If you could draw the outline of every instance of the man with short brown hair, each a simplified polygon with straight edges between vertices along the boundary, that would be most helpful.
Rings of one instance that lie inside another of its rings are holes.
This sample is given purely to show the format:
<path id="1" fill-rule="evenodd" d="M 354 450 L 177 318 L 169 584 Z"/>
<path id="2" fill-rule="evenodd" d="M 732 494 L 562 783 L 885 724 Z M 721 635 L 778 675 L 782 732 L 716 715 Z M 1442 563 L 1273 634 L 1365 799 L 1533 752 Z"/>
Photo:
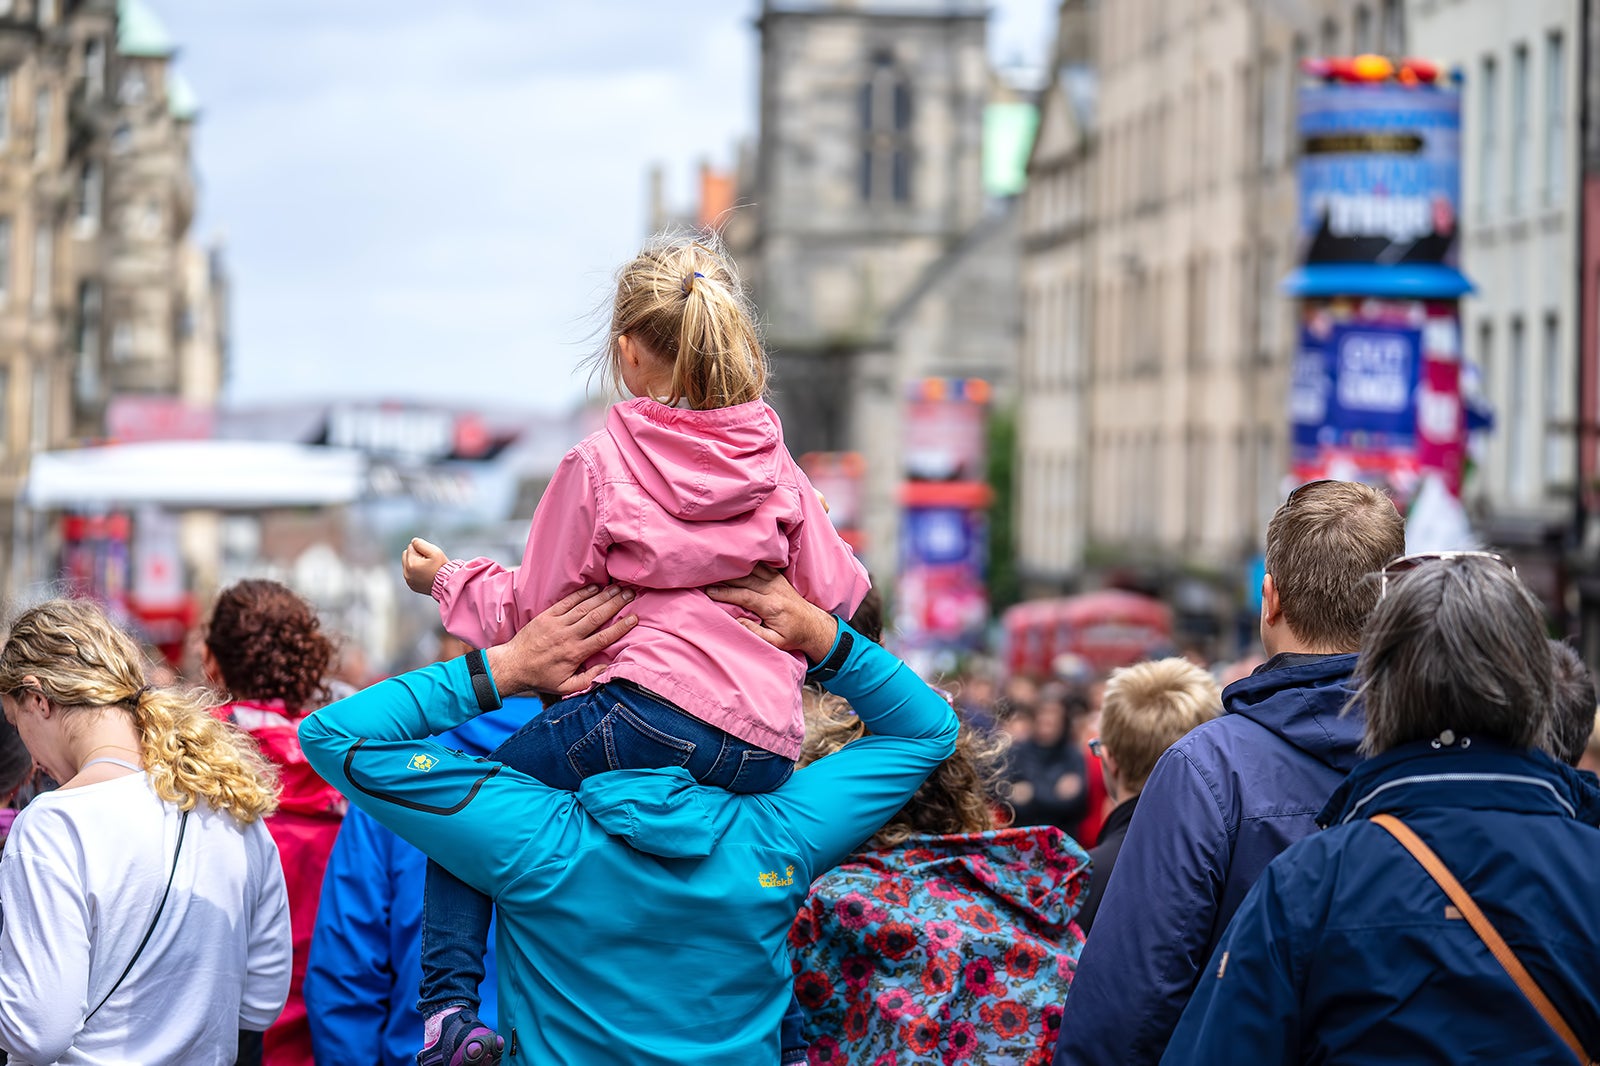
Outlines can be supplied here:
<path id="1" fill-rule="evenodd" d="M 1360 761 L 1361 715 L 1344 713 L 1362 629 L 1379 596 L 1378 571 L 1404 551 L 1404 522 L 1389 498 L 1369 486 L 1324 480 L 1296 488 L 1269 522 L 1260 632 L 1268 662 L 1223 692 L 1224 715 L 1192 730 L 1159 759 L 1143 790 L 1065 1005 L 1055 1063 L 1125 1066 L 1158 1062 L 1199 976 L 1234 912 L 1267 864 L 1289 845 L 1315 832 L 1314 818 L 1340 781 Z"/>

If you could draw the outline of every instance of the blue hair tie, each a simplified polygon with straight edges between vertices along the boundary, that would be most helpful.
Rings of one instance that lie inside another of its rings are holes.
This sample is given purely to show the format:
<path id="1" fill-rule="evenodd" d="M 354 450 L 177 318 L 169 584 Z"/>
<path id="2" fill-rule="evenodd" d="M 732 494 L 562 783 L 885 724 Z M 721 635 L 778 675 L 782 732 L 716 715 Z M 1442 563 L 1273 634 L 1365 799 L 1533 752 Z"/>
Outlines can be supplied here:
<path id="1" fill-rule="evenodd" d="M 693 279 L 703 279 L 705 275 L 699 272 L 694 272 L 691 277 L 686 278 L 682 286 L 682 292 L 686 297 L 691 292 Z"/>

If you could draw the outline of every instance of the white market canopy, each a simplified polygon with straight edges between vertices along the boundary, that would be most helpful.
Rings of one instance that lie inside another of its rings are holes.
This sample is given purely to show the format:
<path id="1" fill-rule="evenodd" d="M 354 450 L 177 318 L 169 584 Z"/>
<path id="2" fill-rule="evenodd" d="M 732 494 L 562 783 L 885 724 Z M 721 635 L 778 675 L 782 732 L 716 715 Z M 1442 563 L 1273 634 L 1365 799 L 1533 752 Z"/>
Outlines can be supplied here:
<path id="1" fill-rule="evenodd" d="M 366 490 L 366 458 L 355 451 L 293 443 L 223 440 L 197 440 L 120 444 L 35 454 L 23 492 L 23 501 L 34 510 L 47 510 L 154 505 L 174 509 L 249 509 L 344 504 L 360 498 Z"/>

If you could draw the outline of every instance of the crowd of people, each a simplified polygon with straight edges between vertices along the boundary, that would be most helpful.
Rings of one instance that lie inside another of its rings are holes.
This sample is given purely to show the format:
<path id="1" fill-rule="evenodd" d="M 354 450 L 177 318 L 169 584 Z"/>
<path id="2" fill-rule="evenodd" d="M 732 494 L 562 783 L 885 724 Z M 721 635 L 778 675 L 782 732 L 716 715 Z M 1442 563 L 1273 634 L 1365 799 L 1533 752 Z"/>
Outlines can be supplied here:
<path id="1" fill-rule="evenodd" d="M 1292 492 L 1268 524 L 1260 626 L 1264 662 L 1233 680 L 1178 657 L 1128 665 L 1092 685 L 976 676 L 946 696 L 881 646 L 881 602 L 788 452 L 764 394 L 766 363 L 736 277 L 713 241 L 659 240 L 620 269 L 602 364 L 633 397 L 566 457 L 536 513 L 521 567 L 454 558 L 418 537 L 401 559 L 405 582 L 436 601 L 445 630 L 436 662 L 332 699 L 337 650 L 308 603 L 278 583 L 245 580 L 217 596 L 203 633 L 203 686 L 178 685 L 92 602 L 53 599 L 17 613 L 0 648 L 0 791 L 17 809 L 0 861 L 0 1048 L 16 1063 L 412 1063 L 888 1063 L 1587 1062 L 1600 1043 L 1600 915 L 1591 898 L 1600 845 L 1595 682 L 1569 647 L 1550 641 L 1537 603 L 1508 564 L 1483 552 L 1406 556 L 1404 520 L 1386 495 L 1358 483 L 1317 481 Z"/>

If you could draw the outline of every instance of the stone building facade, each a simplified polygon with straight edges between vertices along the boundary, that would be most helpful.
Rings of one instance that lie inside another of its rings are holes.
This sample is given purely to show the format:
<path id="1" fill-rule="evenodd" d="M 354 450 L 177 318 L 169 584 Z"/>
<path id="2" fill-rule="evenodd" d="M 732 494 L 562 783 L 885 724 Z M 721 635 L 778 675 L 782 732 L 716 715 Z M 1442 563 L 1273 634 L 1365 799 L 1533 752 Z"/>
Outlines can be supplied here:
<path id="1" fill-rule="evenodd" d="M 195 195 L 188 135 L 198 111 L 192 93 L 170 66 L 176 50 L 158 19 L 138 0 L 0 0 L 0 581 L 6 594 L 50 576 L 50 523 L 17 504 L 32 453 L 104 437 L 106 405 L 113 396 L 133 391 L 213 402 L 220 387 L 225 340 L 220 267 L 188 245 Z M 194 266 L 195 255 L 209 260 L 202 270 Z"/>
<path id="2" fill-rule="evenodd" d="M 1019 563 L 1034 592 L 1068 589 L 1107 567 L 1137 571 L 1156 583 L 1183 573 L 1211 578 L 1212 588 L 1235 589 L 1281 495 L 1287 467 L 1287 388 L 1295 332 L 1291 302 L 1279 290 L 1296 257 L 1295 101 L 1299 60 L 1315 53 L 1404 50 L 1401 2 L 1215 0 L 1208 4 L 1067 0 L 1061 6 L 1061 39 L 1023 205 L 1026 290 Z"/>
<path id="3" fill-rule="evenodd" d="M 980 0 L 766 0 L 760 12 L 760 129 L 755 150 L 740 178 L 739 200 L 749 206 L 733 213 L 726 232 L 762 311 L 775 372 L 774 397 L 791 451 L 862 451 L 869 474 L 863 510 L 867 561 L 877 571 L 892 574 L 896 549 L 902 408 L 910 382 L 927 375 L 982 376 L 1005 402 L 1011 395 L 1019 342 L 1020 308 L 1016 283 L 1018 230 L 1006 204 L 986 196 L 982 172 L 985 110 L 995 86 L 986 51 L 987 6 Z"/>
<path id="4" fill-rule="evenodd" d="M 1464 487 L 1465 500 L 1489 541 L 1516 556 L 1520 573 L 1550 604 L 1563 602 L 1559 559 L 1572 529 L 1577 455 L 1572 428 L 1578 413 L 1577 382 L 1580 321 L 1577 283 L 1581 184 L 1579 4 L 1574 0 L 1409 0 L 1407 12 L 1411 28 L 1430 58 L 1462 71 L 1462 267 L 1478 289 L 1461 303 L 1465 352 L 1479 367 L 1497 418 L 1475 474 Z"/>

